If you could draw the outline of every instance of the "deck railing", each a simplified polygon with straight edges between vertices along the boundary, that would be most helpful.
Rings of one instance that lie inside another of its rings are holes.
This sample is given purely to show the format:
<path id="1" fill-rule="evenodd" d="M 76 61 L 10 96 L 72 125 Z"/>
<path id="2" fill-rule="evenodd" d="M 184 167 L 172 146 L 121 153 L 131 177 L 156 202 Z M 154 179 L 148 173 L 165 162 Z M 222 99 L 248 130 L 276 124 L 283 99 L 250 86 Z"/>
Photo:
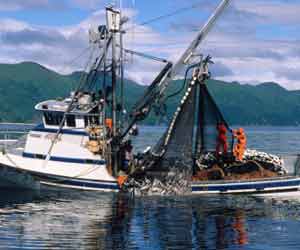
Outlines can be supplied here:
<path id="1" fill-rule="evenodd" d="M 36 124 L 26 123 L 0 123 L 0 149 L 5 150 L 13 146 L 17 143 L 18 143 L 20 139 L 26 135 L 32 128 L 36 126 Z M 23 139 L 22 142 L 24 142 Z"/>

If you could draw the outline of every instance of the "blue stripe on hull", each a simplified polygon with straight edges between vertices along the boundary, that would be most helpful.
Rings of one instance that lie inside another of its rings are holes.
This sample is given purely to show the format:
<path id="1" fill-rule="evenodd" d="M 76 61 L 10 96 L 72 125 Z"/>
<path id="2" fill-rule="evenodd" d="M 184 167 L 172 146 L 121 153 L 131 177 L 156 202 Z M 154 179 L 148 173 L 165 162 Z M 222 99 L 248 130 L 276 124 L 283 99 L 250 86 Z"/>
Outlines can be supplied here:
<path id="1" fill-rule="evenodd" d="M 50 161 L 54 161 L 70 163 L 85 164 L 93 164 L 102 165 L 106 164 L 106 161 L 102 160 L 87 159 L 83 159 L 67 158 L 63 157 L 51 156 L 50 159 Z M 42 159 L 42 160 L 46 159 L 46 155 L 36 154 L 29 153 L 23 152 L 23 157 L 27 158 L 38 159 Z"/>
<path id="2" fill-rule="evenodd" d="M 20 172 L 27 173 L 33 177 L 35 179 L 40 182 L 46 182 L 50 184 L 59 185 L 70 186 L 70 188 L 90 188 L 102 190 L 107 190 L 118 191 L 119 187 L 116 181 L 95 180 L 79 179 L 72 178 L 61 176 L 59 176 L 48 174 L 25 170 L 20 170 L 13 167 L 1 164 L 0 165 L 0 166 L 5 167 L 8 169 L 17 173 Z"/>
<path id="3" fill-rule="evenodd" d="M 101 189 L 114 190 L 118 190 L 119 188 L 117 184 L 115 184 L 103 183 L 99 181 L 99 183 L 80 180 L 70 179 L 57 179 L 45 176 L 43 177 L 38 177 L 42 181 L 43 181 L 58 185 L 64 185 L 77 187 L 94 188 Z M 36 178 L 37 176 L 32 175 Z"/>
<path id="4" fill-rule="evenodd" d="M 60 186 L 58 185 L 70 186 L 80 188 L 92 188 L 102 190 L 112 190 L 116 191 L 120 189 L 119 188 L 117 185 L 112 185 L 101 183 L 93 183 L 85 182 L 74 180 L 53 181 L 52 179 L 51 181 L 44 179 L 46 180 L 42 180 L 42 182 L 49 182 L 49 184 L 54 184 Z"/>
<path id="5" fill-rule="evenodd" d="M 88 136 L 88 133 L 84 131 L 81 131 L 69 129 L 61 129 L 60 133 L 62 134 L 75 135 Z M 31 131 L 40 132 L 53 133 L 57 133 L 58 131 L 58 129 L 50 128 L 45 128 L 43 124 L 41 124 L 37 126 Z"/>
<path id="6" fill-rule="evenodd" d="M 284 190 L 290 188 L 295 190 L 295 186 L 299 186 L 300 189 L 300 179 L 298 178 L 295 180 L 285 180 L 267 181 L 248 183 L 250 182 L 244 183 L 238 183 L 227 184 L 229 183 L 222 185 L 223 184 L 213 185 L 201 185 L 200 183 L 194 184 L 192 186 L 192 192 L 222 192 L 239 191 L 243 192 L 243 190 L 251 190 L 255 189 L 258 192 L 262 192 L 266 189 L 272 188 L 276 188 Z"/>
<path id="7" fill-rule="evenodd" d="M 43 181 L 55 184 L 66 185 L 79 187 L 94 188 L 101 189 L 118 190 L 119 188 L 116 182 L 98 181 L 94 181 L 79 179 L 75 179 L 58 176 L 44 174 L 34 172 L 36 173 L 31 173 L 32 176 L 39 179 L 41 181 Z"/>

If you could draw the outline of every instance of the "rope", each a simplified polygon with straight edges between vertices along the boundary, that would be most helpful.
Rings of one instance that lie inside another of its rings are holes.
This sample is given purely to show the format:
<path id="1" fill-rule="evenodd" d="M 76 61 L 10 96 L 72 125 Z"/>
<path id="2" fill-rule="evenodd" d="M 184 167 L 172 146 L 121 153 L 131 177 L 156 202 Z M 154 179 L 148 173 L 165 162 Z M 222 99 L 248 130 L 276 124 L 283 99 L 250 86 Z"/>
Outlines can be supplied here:
<path id="1" fill-rule="evenodd" d="M 68 62 L 64 63 L 67 65 L 70 65 L 71 63 L 71 65 L 80 58 L 88 51 L 92 48 L 90 46 L 88 47 L 81 51 L 82 52 Z"/>
<path id="2" fill-rule="evenodd" d="M 204 3 L 198 3 L 185 7 L 177 9 L 174 11 L 167 13 L 163 15 L 152 18 L 148 20 L 144 21 L 139 24 L 133 25 L 134 26 L 125 30 L 126 31 L 130 30 L 137 26 L 142 26 L 150 24 L 170 17 L 175 16 L 182 13 L 196 8 L 203 4 Z"/>

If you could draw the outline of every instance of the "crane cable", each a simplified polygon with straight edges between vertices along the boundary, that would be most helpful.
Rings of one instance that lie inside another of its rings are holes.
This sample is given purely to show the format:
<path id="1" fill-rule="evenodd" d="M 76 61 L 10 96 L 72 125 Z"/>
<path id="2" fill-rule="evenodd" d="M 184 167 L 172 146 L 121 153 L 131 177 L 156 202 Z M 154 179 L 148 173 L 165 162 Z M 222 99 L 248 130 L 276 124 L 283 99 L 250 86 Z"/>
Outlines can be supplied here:
<path id="1" fill-rule="evenodd" d="M 150 24 L 170 17 L 175 16 L 182 13 L 190 10 L 195 9 L 204 3 L 199 3 L 199 2 L 192 5 L 185 7 L 177 9 L 176 10 L 165 14 L 160 16 L 155 17 L 132 26 L 125 30 L 126 31 L 134 29 L 137 26 L 142 26 Z"/>

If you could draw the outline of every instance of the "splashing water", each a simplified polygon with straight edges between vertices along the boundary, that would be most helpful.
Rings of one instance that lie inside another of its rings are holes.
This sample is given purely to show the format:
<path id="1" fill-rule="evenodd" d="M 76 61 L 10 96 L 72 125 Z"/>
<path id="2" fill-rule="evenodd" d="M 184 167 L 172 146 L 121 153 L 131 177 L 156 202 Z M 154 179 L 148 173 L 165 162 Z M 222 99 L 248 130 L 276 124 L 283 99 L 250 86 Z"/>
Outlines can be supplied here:
<path id="1" fill-rule="evenodd" d="M 183 195 L 187 195 L 191 194 L 191 188 L 190 184 L 191 178 L 191 172 L 188 170 L 184 170 L 173 167 L 167 172 L 163 174 L 148 173 L 139 178 L 129 178 L 125 184 L 123 190 L 138 196 L 164 196 Z"/>

